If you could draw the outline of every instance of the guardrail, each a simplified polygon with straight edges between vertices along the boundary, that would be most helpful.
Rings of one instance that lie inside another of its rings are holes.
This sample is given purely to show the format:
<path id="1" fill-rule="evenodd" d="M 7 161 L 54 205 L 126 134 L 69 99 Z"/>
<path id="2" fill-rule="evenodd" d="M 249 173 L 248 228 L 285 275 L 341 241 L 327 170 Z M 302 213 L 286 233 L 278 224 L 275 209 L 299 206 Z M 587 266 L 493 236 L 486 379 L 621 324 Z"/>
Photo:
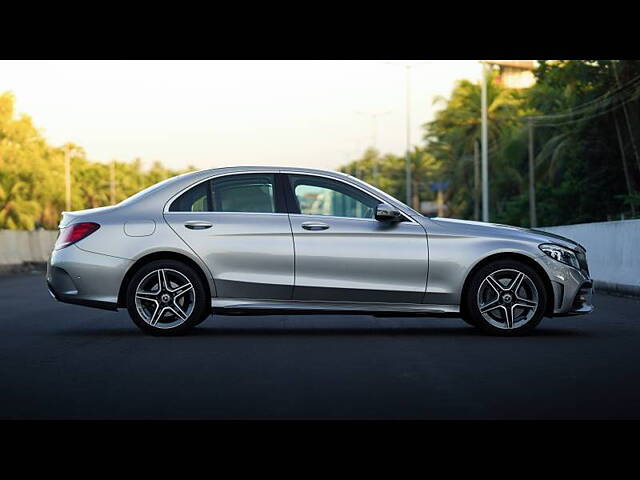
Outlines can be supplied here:
<path id="1" fill-rule="evenodd" d="M 624 295 L 640 296 L 640 219 L 620 221 L 582 224 L 562 226 L 546 227 L 539 229 L 562 235 L 574 240 L 585 246 L 591 275 L 594 280 L 596 289 Z M 40 230 L 27 231 L 0 230 L 0 270 L 26 263 L 42 263 L 46 262 L 55 242 L 57 231 Z"/>

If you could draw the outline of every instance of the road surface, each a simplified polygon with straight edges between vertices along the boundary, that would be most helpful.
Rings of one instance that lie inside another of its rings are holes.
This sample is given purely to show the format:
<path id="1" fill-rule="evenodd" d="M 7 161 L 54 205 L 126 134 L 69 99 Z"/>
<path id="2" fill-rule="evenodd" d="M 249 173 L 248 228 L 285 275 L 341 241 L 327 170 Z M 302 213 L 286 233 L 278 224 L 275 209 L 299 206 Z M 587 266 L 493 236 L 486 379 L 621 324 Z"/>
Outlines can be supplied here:
<path id="1" fill-rule="evenodd" d="M 545 319 L 534 335 L 522 338 L 499 338 L 484 336 L 457 319 L 417 318 L 376 318 L 365 316 L 309 316 L 211 317 L 189 336 L 174 338 L 143 337 L 124 312 L 111 312 L 58 303 L 49 296 L 41 273 L 0 276 L 0 419 L 483 419 L 640 418 L 640 301 L 603 295 L 595 295 L 596 312 L 586 317 Z"/>

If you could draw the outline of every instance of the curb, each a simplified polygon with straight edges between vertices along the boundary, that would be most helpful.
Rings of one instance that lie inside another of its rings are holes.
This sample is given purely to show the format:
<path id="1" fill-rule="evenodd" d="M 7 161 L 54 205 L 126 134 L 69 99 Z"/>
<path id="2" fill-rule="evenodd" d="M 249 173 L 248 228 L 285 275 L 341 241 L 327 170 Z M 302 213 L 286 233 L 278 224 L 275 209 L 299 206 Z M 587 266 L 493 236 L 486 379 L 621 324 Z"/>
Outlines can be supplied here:
<path id="1" fill-rule="evenodd" d="M 640 298 L 640 286 L 634 285 L 619 284 L 615 283 L 598 280 L 594 280 L 594 291 L 597 293 L 605 293 L 611 295 L 635 298 Z"/>
<path id="2" fill-rule="evenodd" d="M 9 275 L 19 273 L 30 273 L 34 272 L 41 273 L 46 273 L 46 262 L 23 262 L 22 264 L 18 264 L 0 265 L 0 276 L 5 275 Z"/>

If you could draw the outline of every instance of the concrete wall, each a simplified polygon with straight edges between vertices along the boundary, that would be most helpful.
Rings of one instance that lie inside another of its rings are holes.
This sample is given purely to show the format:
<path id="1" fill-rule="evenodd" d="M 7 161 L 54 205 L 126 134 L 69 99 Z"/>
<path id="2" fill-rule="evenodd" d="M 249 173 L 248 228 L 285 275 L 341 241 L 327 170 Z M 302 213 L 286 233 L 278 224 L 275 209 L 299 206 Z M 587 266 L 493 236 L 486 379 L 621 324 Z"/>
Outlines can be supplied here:
<path id="1" fill-rule="evenodd" d="M 596 290 L 603 290 L 626 295 L 640 296 L 640 220 L 620 221 L 539 228 L 544 230 L 573 239 L 584 246 L 587 250 L 587 259 L 591 275 L 595 282 Z"/>
<path id="2" fill-rule="evenodd" d="M 46 262 L 53 248 L 58 232 L 45 230 L 27 231 L 0 230 L 0 266 L 7 266 L 18 265 L 28 262 L 35 262 L 37 263 Z"/>

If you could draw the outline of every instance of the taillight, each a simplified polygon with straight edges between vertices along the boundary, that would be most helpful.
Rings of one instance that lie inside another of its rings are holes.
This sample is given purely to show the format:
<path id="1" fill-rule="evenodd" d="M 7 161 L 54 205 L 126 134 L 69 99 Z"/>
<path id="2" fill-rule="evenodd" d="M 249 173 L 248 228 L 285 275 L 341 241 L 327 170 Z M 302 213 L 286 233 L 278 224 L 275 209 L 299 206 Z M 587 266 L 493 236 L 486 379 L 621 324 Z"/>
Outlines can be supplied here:
<path id="1" fill-rule="evenodd" d="M 73 224 L 60 230 L 58 237 L 55 243 L 54 250 L 58 250 L 66 247 L 88 236 L 100 228 L 99 224 L 91 222 L 83 222 L 81 223 Z"/>

